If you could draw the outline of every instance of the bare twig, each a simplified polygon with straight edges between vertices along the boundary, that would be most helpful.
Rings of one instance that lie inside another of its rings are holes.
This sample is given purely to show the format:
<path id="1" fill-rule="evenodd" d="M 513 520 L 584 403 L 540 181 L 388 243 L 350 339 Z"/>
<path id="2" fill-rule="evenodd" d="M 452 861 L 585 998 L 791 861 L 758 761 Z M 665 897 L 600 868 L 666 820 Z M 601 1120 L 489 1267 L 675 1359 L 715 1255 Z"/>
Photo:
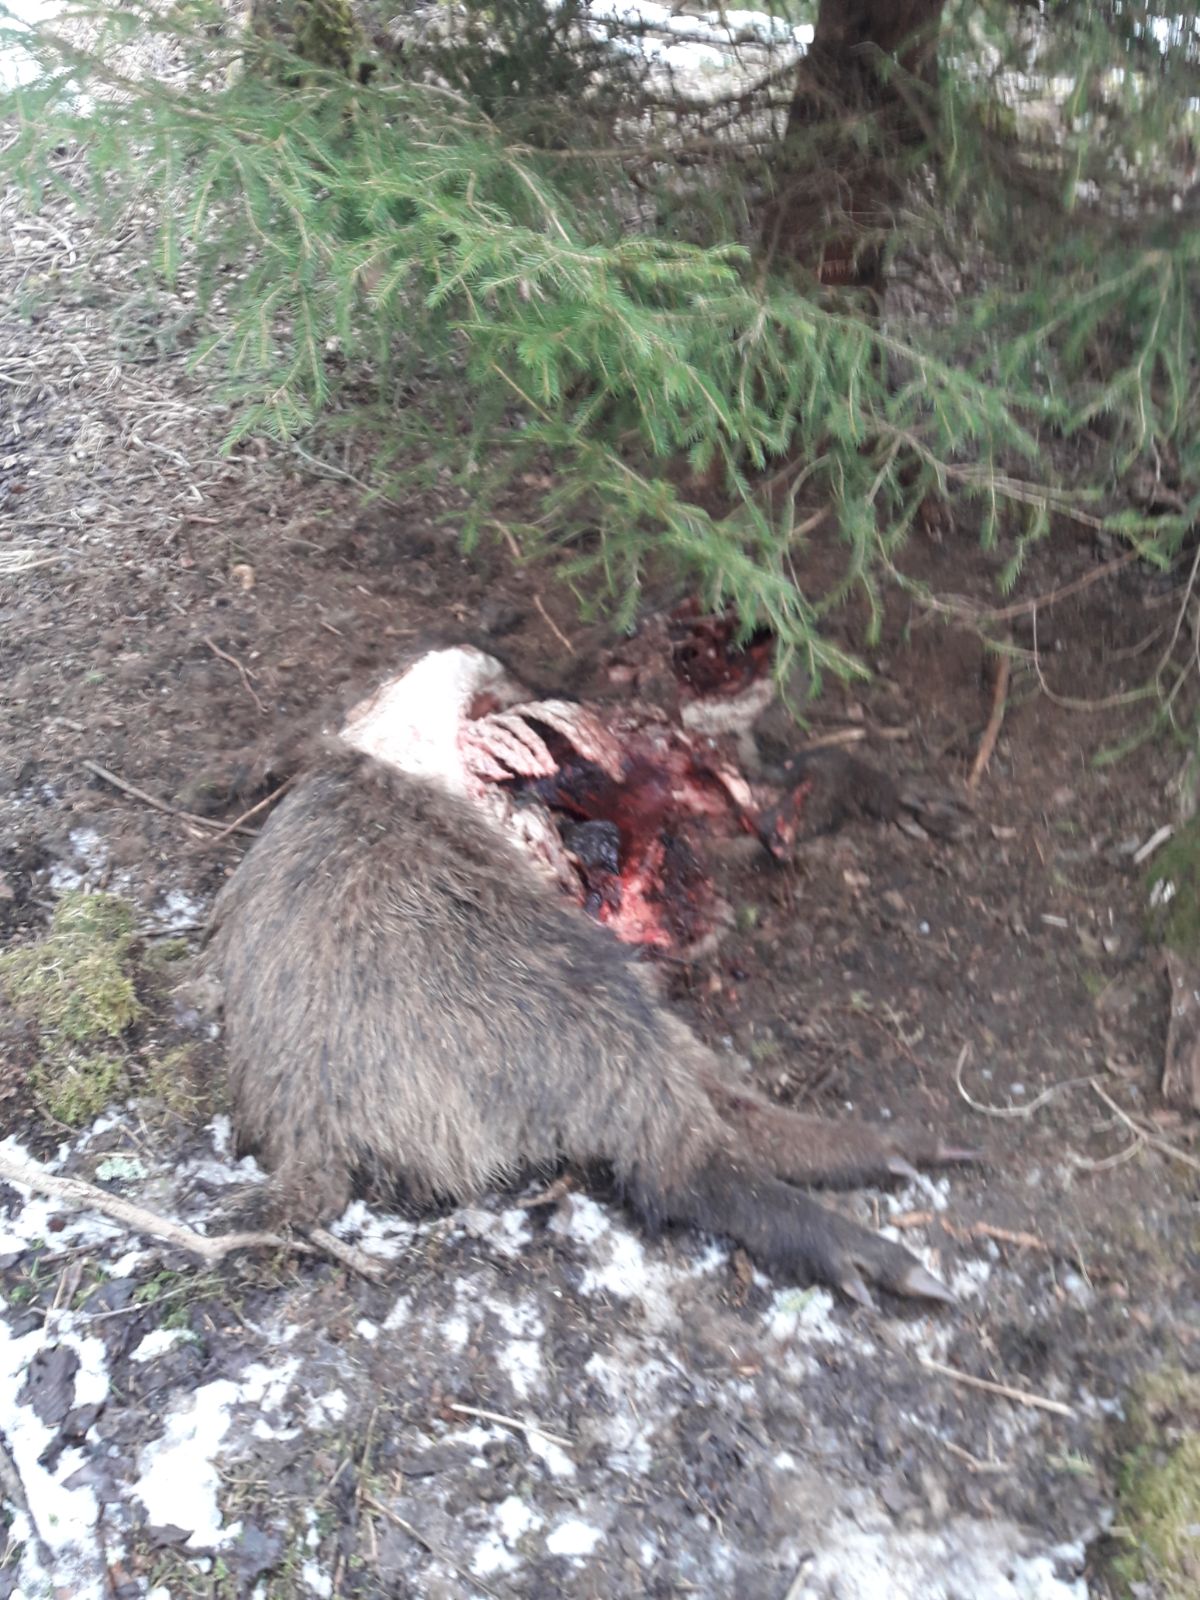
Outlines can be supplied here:
<path id="1" fill-rule="evenodd" d="M 163 801 L 146 791 L 119 777 L 92 760 L 86 758 L 81 764 L 88 770 L 112 786 L 158 811 L 175 817 L 195 826 L 220 833 L 228 831 L 235 831 L 255 837 L 257 832 L 236 822 L 231 830 L 212 819 L 194 814 Z"/>
<path id="2" fill-rule="evenodd" d="M 983 1460 L 964 1448 L 949 1440 L 943 1440 L 944 1447 L 953 1455 L 962 1461 L 973 1474 L 989 1474 L 1002 1473 L 1012 1470 L 1012 1464 Z"/>
<path id="3" fill-rule="evenodd" d="M 931 1225 L 936 1221 L 942 1229 L 960 1241 L 982 1238 L 1047 1253 L 1054 1253 L 1054 1247 L 1032 1233 L 1009 1229 L 983 1221 L 966 1224 L 956 1224 L 930 1210 L 915 1210 L 888 1218 L 888 1225 L 899 1230 L 904 1230 Z"/>
<path id="4" fill-rule="evenodd" d="M 0 576 L 14 576 L 50 565 L 58 564 L 67 558 L 68 551 L 44 556 L 34 549 L 13 549 L 0 554 Z"/>
<path id="5" fill-rule="evenodd" d="M 244 687 L 255 703 L 260 714 L 266 715 L 267 709 L 254 688 L 248 671 L 237 658 L 220 648 L 211 637 L 206 635 L 202 639 L 214 655 L 232 665 L 239 672 Z"/>
<path id="6" fill-rule="evenodd" d="M 384 1277 L 384 1268 L 376 1259 L 317 1228 L 311 1229 L 307 1238 L 286 1236 L 264 1231 L 238 1232 L 208 1236 L 106 1191 L 82 1179 L 55 1175 L 32 1163 L 20 1161 L 0 1150 L 0 1175 L 2 1179 L 63 1200 L 72 1205 L 94 1210 L 114 1221 L 173 1245 L 213 1265 L 235 1251 L 246 1249 L 286 1250 L 301 1254 L 311 1254 L 318 1248 L 364 1276 L 379 1282 Z"/>
<path id="7" fill-rule="evenodd" d="M 307 1231 L 308 1238 L 319 1250 L 337 1260 L 354 1272 L 374 1282 L 386 1281 L 387 1271 L 385 1265 L 376 1257 L 342 1240 L 323 1227 L 310 1227 Z"/>
<path id="8" fill-rule="evenodd" d="M 936 1213 L 927 1209 L 905 1212 L 887 1218 L 888 1226 L 901 1230 L 927 1226 L 934 1222 Z"/>
<path id="9" fill-rule="evenodd" d="M 982 736 L 977 753 L 966 782 L 968 793 L 975 793 L 993 755 L 1005 714 L 1007 694 L 1011 671 L 1011 657 L 1005 650 L 997 655 L 990 715 Z"/>
<path id="10" fill-rule="evenodd" d="M 965 1228 L 948 1227 L 955 1236 L 983 1237 L 1022 1248 L 1053 1254 L 1053 1247 L 1038 1236 L 1023 1230 L 1011 1230 L 979 1220 Z"/>
<path id="11" fill-rule="evenodd" d="M 1049 607 L 1113 575 L 1139 558 L 1141 551 L 1133 549 L 1095 568 L 1078 578 L 1026 601 L 1015 602 L 1005 607 L 984 611 L 977 620 L 990 623 L 1006 621 Z"/>
<path id="12" fill-rule="evenodd" d="M 374 1496 L 367 1494 L 362 1498 L 377 1513 L 393 1523 L 420 1545 L 432 1556 L 453 1570 L 471 1587 L 493 1600 L 499 1600 L 498 1592 L 481 1580 L 440 1545 L 421 1532 L 417 1527 Z"/>
<path id="13" fill-rule="evenodd" d="M 974 1110 L 980 1114 L 999 1119 L 1024 1119 L 1030 1117 L 1044 1105 L 1061 1093 L 1071 1088 L 1091 1084 L 1094 1080 L 1092 1075 L 1068 1079 L 1048 1087 L 1027 1104 L 1016 1106 L 1002 1106 L 990 1105 L 973 1098 L 963 1083 L 963 1071 L 970 1054 L 970 1045 L 965 1043 L 960 1052 L 955 1071 L 955 1084 L 963 1100 Z"/>
<path id="14" fill-rule="evenodd" d="M 801 745 L 795 752 L 798 755 L 821 749 L 847 746 L 864 741 L 867 735 L 864 727 L 852 726 L 819 735 Z"/>
<path id="15" fill-rule="evenodd" d="M 1097 1096 L 1126 1127 L 1148 1145 L 1171 1158 L 1180 1162 L 1195 1171 L 1200 1172 L 1200 1160 L 1155 1134 L 1131 1117 L 1110 1097 L 1097 1080 L 1092 1079 L 1089 1084 Z"/>
<path id="16" fill-rule="evenodd" d="M 204 841 L 202 848 L 208 848 L 235 832 L 249 833 L 257 837 L 256 831 L 247 829 L 243 825 L 250 819 L 275 802 L 284 794 L 294 781 L 294 777 L 289 777 L 268 795 L 243 813 L 232 822 L 223 827 L 211 840 Z"/>
<path id="17" fill-rule="evenodd" d="M 954 1368 L 921 1353 L 918 1358 L 924 1368 L 959 1384 L 1011 1400 L 1020 1405 L 1044 1410 L 1056 1415 L 1071 1417 L 1075 1414 L 1072 1407 L 1062 1402 L 1008 1385 L 981 1378 Z"/>
<path id="18" fill-rule="evenodd" d="M 531 597 L 535 608 L 560 644 L 571 654 L 575 654 L 575 647 L 554 621 L 548 612 L 537 589 L 532 588 Z M 502 535 L 509 548 L 515 563 L 521 564 L 521 552 L 516 540 L 509 529 L 501 528 Z"/>
<path id="19" fill-rule="evenodd" d="M 447 1408 L 456 1413 L 482 1420 L 528 1434 L 535 1434 L 563 1448 L 570 1448 L 572 1443 L 569 1439 L 551 1432 L 536 1423 L 457 1402 L 447 1402 Z"/>
<path id="20" fill-rule="evenodd" d="M 276 1234 L 261 1232 L 240 1232 L 210 1237 L 101 1189 L 81 1179 L 53 1174 L 38 1165 L 18 1160 L 0 1149 L 0 1179 L 61 1199 L 71 1205 L 93 1210 L 136 1231 L 162 1240 L 188 1252 L 211 1264 L 219 1261 L 235 1250 L 250 1248 L 287 1249 L 307 1252 L 312 1248 L 303 1240 L 290 1240 Z"/>
<path id="21" fill-rule="evenodd" d="M 1140 867 L 1163 844 L 1173 836 L 1175 830 L 1173 824 L 1162 824 L 1135 853 L 1132 858 L 1132 864 Z"/>

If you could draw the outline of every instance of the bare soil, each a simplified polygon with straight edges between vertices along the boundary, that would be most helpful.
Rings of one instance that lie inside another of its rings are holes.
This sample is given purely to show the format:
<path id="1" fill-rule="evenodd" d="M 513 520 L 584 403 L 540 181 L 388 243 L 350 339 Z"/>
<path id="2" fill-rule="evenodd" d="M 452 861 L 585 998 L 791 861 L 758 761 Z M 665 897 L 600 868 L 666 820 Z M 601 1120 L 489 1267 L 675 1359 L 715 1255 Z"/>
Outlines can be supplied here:
<path id="1" fill-rule="evenodd" d="M 727 861 L 718 868 L 739 924 L 715 957 L 676 976 L 675 999 L 705 1036 L 749 1057 L 762 1086 L 797 1107 L 921 1121 L 984 1153 L 981 1165 L 906 1190 L 838 1201 L 901 1232 L 960 1293 L 958 1311 L 889 1304 L 873 1317 L 817 1291 L 798 1295 L 687 1234 L 644 1240 L 603 1195 L 517 1209 L 511 1196 L 445 1219 L 350 1219 L 368 1244 L 396 1251 L 394 1279 L 380 1288 L 325 1262 L 245 1259 L 214 1275 L 145 1240 L 51 1230 L 0 1257 L 12 1337 L 102 1341 L 110 1389 L 90 1420 L 66 1402 L 44 1414 L 102 1506 L 103 1593 L 242 1594 L 613 1596 L 1116 1595 L 1107 1560 L 1124 1410 L 1132 1387 L 1158 1367 L 1197 1368 L 1196 1127 L 1160 1107 L 1167 992 L 1134 850 L 1174 814 L 1178 753 L 1157 744 L 1114 766 L 1094 762 L 1146 709 L 1106 702 L 1137 682 L 1173 624 L 1181 595 L 1134 565 L 1038 613 L 1038 670 L 1020 661 L 970 835 L 952 844 L 862 824 L 804 846 L 795 865 Z M 88 761 L 170 806 L 231 820 L 269 787 L 269 756 L 418 646 L 466 637 L 503 656 L 532 684 L 583 691 L 602 681 L 607 640 L 549 575 L 517 572 L 502 544 L 465 560 L 456 542 L 451 490 L 364 508 L 350 459 L 323 466 L 264 444 L 220 455 L 224 417 L 185 370 L 186 305 L 136 299 L 108 257 L 10 206 L 9 286 L 59 280 L 59 296 L 5 322 L 0 350 L 0 906 L 6 939 L 36 936 L 64 882 L 111 886 L 135 901 L 150 937 L 174 925 L 191 937 L 247 840 L 208 832 L 99 778 Z M 811 709 L 810 734 L 861 728 L 859 752 L 903 779 L 960 790 L 991 708 L 991 664 L 973 633 L 894 593 L 866 687 L 828 687 Z M 102 1154 L 136 1153 L 147 1175 L 121 1192 L 215 1228 L 240 1173 L 220 1165 L 220 1129 L 147 1123 L 133 1106 L 62 1153 L 66 1169 L 92 1175 Z M 210 1549 L 162 1526 L 136 1484 L 171 1418 L 225 1379 L 237 1393 L 234 1420 L 215 1454 L 229 1542 Z M 994 558 L 955 528 L 913 536 L 905 569 L 945 592 L 997 604 Z M 29 1036 L 5 1017 L 0 1085 L 5 1132 L 45 1156 L 60 1143 L 29 1097 Z M 1048 592 L 1113 554 L 1066 527 L 1032 561 L 1016 598 Z M 152 1048 L 194 1042 L 219 1100 L 220 1049 L 194 1012 L 164 1000 L 142 1035 Z M 1069 1416 L 963 1385 L 928 1361 L 1058 1402 Z M 146 1362 L 132 1352 L 169 1314 L 186 1336 Z M 851 607 L 832 622 L 839 639 L 864 652 L 863 620 Z M 453 1409 L 458 1404 L 537 1424 L 566 1442 Z M 800 577 L 819 578 L 837 552 L 816 542 Z M 276 1388 L 247 1382 L 255 1363 L 274 1367 Z"/>

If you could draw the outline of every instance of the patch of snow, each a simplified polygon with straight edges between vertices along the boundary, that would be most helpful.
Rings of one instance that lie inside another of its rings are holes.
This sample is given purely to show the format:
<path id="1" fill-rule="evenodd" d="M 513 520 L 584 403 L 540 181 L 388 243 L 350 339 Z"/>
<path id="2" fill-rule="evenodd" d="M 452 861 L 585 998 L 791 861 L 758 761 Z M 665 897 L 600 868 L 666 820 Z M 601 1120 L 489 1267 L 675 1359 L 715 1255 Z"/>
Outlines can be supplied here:
<path id="1" fill-rule="evenodd" d="M 301 1571 L 302 1580 L 312 1592 L 322 1600 L 328 1600 L 333 1591 L 332 1575 L 323 1571 L 315 1560 L 304 1561 Z"/>
<path id="2" fill-rule="evenodd" d="M 321 1429 L 331 1421 L 340 1421 L 347 1413 L 349 1401 L 343 1389 L 336 1388 L 312 1397 L 307 1410 L 307 1425 L 316 1430 Z"/>
<path id="3" fill-rule="evenodd" d="M 155 929 L 164 932 L 184 932 L 203 924 L 206 919 L 206 904 L 177 889 L 169 889 L 150 913 L 148 920 Z"/>
<path id="4" fill-rule="evenodd" d="M 985 1259 L 975 1259 L 959 1262 L 952 1273 L 948 1286 L 959 1302 L 982 1297 L 992 1275 L 993 1263 Z"/>
<path id="5" fill-rule="evenodd" d="M 602 1532 L 593 1526 L 573 1517 L 564 1520 L 548 1535 L 545 1542 L 547 1551 L 552 1554 L 565 1556 L 575 1559 L 581 1559 L 590 1555 L 603 1538 Z"/>
<path id="6" fill-rule="evenodd" d="M 190 1330 L 179 1328 L 168 1329 L 160 1327 L 149 1332 L 130 1353 L 130 1360 L 141 1363 L 149 1361 L 171 1349 L 182 1340 L 193 1338 Z"/>
<path id="7" fill-rule="evenodd" d="M 500 1527 L 501 1534 L 507 1543 L 513 1544 L 525 1533 L 542 1525 L 544 1519 L 524 1501 L 511 1494 L 496 1506 L 496 1519 Z"/>
<path id="8" fill-rule="evenodd" d="M 476 1547 L 471 1558 L 471 1570 L 482 1578 L 501 1573 L 514 1571 L 519 1564 L 517 1557 L 506 1547 L 498 1533 L 491 1530 Z"/>
<path id="9" fill-rule="evenodd" d="M 536 1430 L 532 1430 L 526 1435 L 531 1453 L 543 1461 L 552 1476 L 560 1479 L 574 1477 L 576 1470 L 575 1463 L 562 1447 Z"/>
<path id="10" fill-rule="evenodd" d="M 355 1331 L 360 1337 L 369 1342 L 374 1342 L 378 1338 L 380 1330 L 378 1324 L 362 1317 L 355 1325 Z"/>
<path id="11" fill-rule="evenodd" d="M 343 1216 L 331 1225 L 331 1231 L 340 1238 L 355 1236 L 362 1248 L 370 1254 L 385 1259 L 394 1259 L 409 1249 L 418 1231 L 417 1225 L 399 1216 L 374 1213 L 363 1200 L 355 1200 L 349 1206 Z"/>
<path id="12" fill-rule="evenodd" d="M 412 1312 L 411 1299 L 406 1295 L 400 1295 L 383 1323 L 383 1331 L 388 1332 L 394 1332 L 403 1327 L 411 1320 Z"/>
<path id="13" fill-rule="evenodd" d="M 963 1595 L 975 1600 L 1087 1600 L 1087 1588 L 1082 1576 L 1059 1576 L 1058 1567 L 1081 1567 L 1083 1551 L 1066 1545 L 1051 1552 L 1028 1553 L 1028 1538 L 1014 1524 L 1001 1520 L 953 1519 L 937 1530 L 897 1530 L 882 1513 L 866 1526 L 838 1517 L 828 1529 L 822 1549 L 813 1557 L 794 1593 L 797 1600 L 841 1600 L 852 1594 L 856 1600 L 958 1600 Z"/>
<path id="14" fill-rule="evenodd" d="M 70 1594 L 74 1600 L 99 1600 L 108 1593 L 107 1562 L 95 1534 L 100 1509 L 90 1486 L 66 1487 L 71 1477 L 88 1463 L 80 1449 L 63 1450 L 52 1469 L 43 1465 L 40 1459 L 57 1432 L 40 1421 L 30 1406 L 17 1400 L 25 1384 L 28 1367 L 38 1351 L 56 1341 L 70 1344 L 81 1361 L 75 1376 L 74 1404 L 100 1403 L 109 1391 L 102 1342 L 73 1332 L 74 1315 L 49 1313 L 45 1325 L 14 1339 L 5 1323 L 0 1322 L 0 1425 L 27 1498 L 28 1513 L 15 1507 L 8 1537 L 11 1546 L 23 1545 L 18 1567 L 19 1589 L 28 1596 L 53 1591 Z"/>
<path id="15" fill-rule="evenodd" d="M 917 1173 L 902 1189 L 883 1195 L 884 1209 L 887 1215 L 899 1215 L 918 1209 L 931 1209 L 938 1212 L 945 1211 L 950 1204 L 951 1188 L 950 1178 L 944 1175 L 935 1177 L 924 1173 Z"/>
<path id="16" fill-rule="evenodd" d="M 520 1563 L 512 1548 L 525 1534 L 544 1525 L 544 1518 L 517 1495 L 509 1495 L 495 1507 L 496 1528 L 489 1532 L 476 1548 L 472 1558 L 472 1570 L 478 1575 L 484 1577 L 500 1572 L 513 1572 Z"/>
<path id="17" fill-rule="evenodd" d="M 631 1344 L 610 1356 L 597 1353 L 590 1357 L 585 1368 L 586 1373 L 603 1388 L 611 1404 L 611 1411 L 603 1423 L 611 1460 L 618 1469 L 637 1476 L 647 1473 L 652 1465 L 651 1438 L 670 1417 L 661 1391 L 672 1374 L 659 1359 L 639 1357 L 636 1347 Z"/>
<path id="18" fill-rule="evenodd" d="M 71 852 L 71 861 L 65 859 L 54 863 L 48 873 L 48 886 L 57 894 L 61 895 L 86 886 L 95 886 L 102 877 L 109 862 L 108 846 L 95 829 L 80 827 L 69 832 L 68 841 Z M 128 873 L 123 878 L 128 884 Z"/>
<path id="19" fill-rule="evenodd" d="M 711 1270 L 711 1264 L 724 1258 L 718 1251 L 687 1261 L 680 1241 L 672 1241 L 676 1253 L 666 1262 L 651 1261 L 641 1238 L 588 1196 L 573 1194 L 550 1223 L 551 1230 L 582 1244 L 595 1263 L 584 1270 L 580 1290 L 588 1294 L 607 1293 L 641 1301 L 651 1328 L 662 1330 L 675 1321 L 677 1316 L 672 1289 L 683 1285 L 691 1278 Z"/>
<path id="20" fill-rule="evenodd" d="M 237 1530 L 225 1528 L 216 1500 L 221 1481 L 213 1462 L 231 1422 L 232 1408 L 241 1397 L 238 1384 L 225 1378 L 200 1387 L 168 1416 L 161 1438 L 143 1448 L 140 1458 L 142 1473 L 133 1491 L 143 1503 L 149 1524 L 170 1524 L 191 1530 L 187 1545 L 195 1547 L 215 1546 L 227 1542 Z"/>
<path id="21" fill-rule="evenodd" d="M 257 1405 L 263 1414 L 278 1408 L 300 1365 L 294 1357 L 274 1369 L 261 1363 L 250 1364 L 240 1381 L 221 1379 L 203 1386 L 182 1400 L 167 1418 L 161 1437 L 142 1448 L 139 1459 L 141 1475 L 132 1492 L 142 1501 L 150 1524 L 170 1524 L 191 1530 L 185 1548 L 221 1547 L 231 1542 L 241 1530 L 241 1523 L 224 1525 L 217 1501 L 220 1480 L 215 1461 L 230 1426 L 235 1405 Z"/>
<path id="22" fill-rule="evenodd" d="M 453 1348 L 460 1350 L 465 1347 L 470 1334 L 470 1325 L 466 1317 L 456 1313 L 445 1320 L 442 1326 L 442 1333 L 448 1345 Z"/>
<path id="23" fill-rule="evenodd" d="M 541 1351 L 540 1343 L 532 1340 L 514 1340 L 501 1352 L 500 1363 L 509 1377 L 515 1394 L 525 1400 L 538 1385 L 542 1370 Z"/>
<path id="24" fill-rule="evenodd" d="M 108 1269 L 110 1281 L 120 1280 L 133 1277 L 139 1269 L 154 1253 L 149 1247 L 131 1249 L 111 1263 Z"/>
<path id="25" fill-rule="evenodd" d="M 543 1318 L 537 1305 L 531 1301 L 509 1302 L 490 1297 L 488 1303 L 507 1333 L 514 1336 L 500 1354 L 499 1360 L 511 1383 L 515 1394 L 524 1400 L 540 1386 L 543 1375 L 543 1363 L 541 1345 L 545 1330 Z"/>
<path id="26" fill-rule="evenodd" d="M 458 1213 L 457 1223 L 465 1231 L 489 1244 L 499 1253 L 510 1258 L 518 1258 L 530 1244 L 531 1234 L 527 1213 L 518 1208 L 509 1207 L 497 1214 L 478 1207 L 467 1207 Z"/>
<path id="27" fill-rule="evenodd" d="M 819 1339 L 834 1346 L 847 1342 L 847 1326 L 835 1316 L 835 1298 L 830 1290 L 820 1287 L 800 1289 L 792 1287 L 777 1289 L 765 1314 L 766 1331 L 773 1337 L 782 1341 L 794 1341 L 798 1339 Z"/>

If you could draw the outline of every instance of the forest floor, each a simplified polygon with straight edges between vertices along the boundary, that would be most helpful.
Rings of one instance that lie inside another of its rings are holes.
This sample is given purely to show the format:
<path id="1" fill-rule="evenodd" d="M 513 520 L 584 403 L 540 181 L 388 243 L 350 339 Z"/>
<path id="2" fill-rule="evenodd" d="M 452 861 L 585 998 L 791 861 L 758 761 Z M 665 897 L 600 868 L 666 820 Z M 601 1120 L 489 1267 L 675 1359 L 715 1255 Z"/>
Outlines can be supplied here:
<path id="1" fill-rule="evenodd" d="M 1020 657 L 969 835 L 950 844 L 863 822 L 805 846 L 786 868 L 761 859 L 719 869 L 738 925 L 716 954 L 676 981 L 674 1000 L 706 1039 L 747 1056 L 768 1093 L 824 1115 L 906 1116 L 985 1152 L 980 1166 L 833 1201 L 898 1234 L 955 1288 L 957 1309 L 888 1302 L 875 1313 L 762 1277 L 722 1246 L 683 1232 L 648 1238 L 599 1190 L 526 1207 L 532 1189 L 431 1219 L 355 1208 L 341 1228 L 389 1264 L 381 1285 L 311 1257 L 245 1255 L 211 1268 L 116 1224 L 0 1184 L 0 1474 L 10 1535 L 0 1597 L 46 1582 L 74 1595 L 736 1597 L 740 1600 L 1116 1597 L 1131 1516 L 1129 1456 L 1147 1415 L 1176 1418 L 1195 1402 L 1198 1312 L 1195 1127 L 1160 1107 L 1168 987 L 1147 923 L 1146 867 L 1133 856 L 1175 812 L 1179 753 L 1154 744 L 1111 766 L 1093 758 L 1134 726 L 1145 705 L 1078 709 L 1136 686 L 1174 628 L 1182 591 L 1132 564 L 1039 610 L 1034 665 L 1029 610 L 1012 620 Z M 132 290 L 122 252 L 81 239 L 66 214 L 32 218 L 9 202 L 0 214 L 0 299 L 26 309 L 0 330 L 0 932 L 10 949 L 45 936 L 54 904 L 72 888 L 110 889 L 135 907 L 140 1015 L 118 1044 L 130 1086 L 88 1127 L 64 1129 L 49 1110 L 35 1024 L 0 1007 L 2 1145 L 212 1233 L 255 1170 L 229 1155 L 219 1036 L 162 978 L 246 845 L 113 786 L 88 761 L 169 807 L 235 818 L 209 781 L 237 753 L 272 751 L 426 643 L 473 638 L 541 688 L 600 682 L 609 641 L 548 573 L 516 570 L 503 544 L 462 557 L 447 489 L 364 509 L 355 464 L 256 444 L 220 455 L 227 418 L 186 370 L 189 307 Z M 859 752 L 897 776 L 960 792 L 992 706 L 992 663 L 972 631 L 895 592 L 876 648 L 851 607 L 831 627 L 873 670 L 867 685 L 825 688 L 806 736 L 854 728 Z M 915 533 L 903 563 L 942 592 L 993 606 L 1003 550 L 984 555 L 969 530 Z M 1112 559 L 1087 530 L 1062 527 L 1032 557 L 1015 599 L 1047 593 Z M 801 579 L 820 580 L 838 552 L 817 538 Z"/>

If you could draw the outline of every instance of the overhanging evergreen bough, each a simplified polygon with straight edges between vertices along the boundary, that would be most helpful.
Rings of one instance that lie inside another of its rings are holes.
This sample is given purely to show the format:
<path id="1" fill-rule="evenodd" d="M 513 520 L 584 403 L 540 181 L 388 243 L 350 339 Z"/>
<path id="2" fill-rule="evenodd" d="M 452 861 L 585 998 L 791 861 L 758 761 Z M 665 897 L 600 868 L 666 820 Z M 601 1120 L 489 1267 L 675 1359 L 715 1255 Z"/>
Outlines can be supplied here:
<path id="1" fill-rule="evenodd" d="M 1058 185 L 1059 210 L 1085 189 L 1113 128 L 1072 111 L 1044 147 L 1004 135 L 1005 187 L 984 134 L 1004 83 L 998 5 L 965 7 L 942 52 L 960 67 L 969 46 L 995 71 L 959 71 L 944 88 L 940 156 L 945 199 L 916 220 L 932 247 L 937 227 L 966 216 L 966 184 L 977 174 L 972 248 L 993 262 L 954 320 L 880 324 L 799 287 L 796 274 L 765 270 L 757 252 L 680 198 L 716 181 L 761 182 L 769 172 L 770 116 L 691 179 L 685 121 L 633 110 L 625 81 L 617 142 L 603 149 L 574 147 L 568 128 L 536 149 L 464 91 L 384 67 L 363 83 L 343 66 L 320 67 L 260 31 L 237 33 L 220 7 L 71 6 L 28 37 L 44 74 L 11 92 L 4 166 L 36 198 L 61 179 L 61 149 L 82 151 L 93 184 L 76 199 L 113 215 L 134 200 L 153 207 L 154 272 L 194 287 L 210 331 L 196 352 L 236 401 L 231 441 L 255 432 L 284 437 L 347 415 L 380 445 L 375 478 L 392 493 L 406 474 L 449 464 L 470 487 L 467 543 L 500 526 L 529 555 L 559 547 L 565 574 L 593 590 L 597 578 L 629 619 L 648 571 L 675 570 L 713 606 L 734 605 L 746 629 L 773 628 L 786 664 L 801 652 L 813 676 L 856 666 L 820 633 L 823 613 L 857 587 L 879 616 L 879 585 L 929 489 L 978 500 L 984 541 L 1011 541 L 1005 581 L 1014 582 L 1027 546 L 1082 494 L 1101 500 L 1121 471 L 1169 459 L 1176 503 L 1109 518 L 1151 558 L 1169 562 L 1194 519 L 1200 482 L 1195 361 L 1198 235 L 1161 210 L 1154 235 L 1094 215 L 1000 258 L 1001 234 Z M 828 593 L 809 594 L 797 578 L 816 506 L 829 506 L 846 554 L 843 579 Z M 1049 488 L 1045 444 L 1084 426 L 1103 439 L 1101 480 Z M 1076 34 L 1075 77 L 1094 86 L 1113 65 L 1093 30 Z M 507 490 L 517 476 L 546 485 L 532 514 L 514 522 Z M 344 375 L 374 374 L 378 404 L 347 410 Z M 630 173 L 630 127 L 664 140 Z M 647 184 L 658 187 L 659 232 L 636 226 Z M 723 515 L 704 510 L 692 484 L 721 480 Z M 138 47 L 166 54 L 171 70 L 138 71 Z M 1141 72 L 1143 122 L 1161 103 Z M 1145 211 L 1130 179 L 1130 214 Z"/>

